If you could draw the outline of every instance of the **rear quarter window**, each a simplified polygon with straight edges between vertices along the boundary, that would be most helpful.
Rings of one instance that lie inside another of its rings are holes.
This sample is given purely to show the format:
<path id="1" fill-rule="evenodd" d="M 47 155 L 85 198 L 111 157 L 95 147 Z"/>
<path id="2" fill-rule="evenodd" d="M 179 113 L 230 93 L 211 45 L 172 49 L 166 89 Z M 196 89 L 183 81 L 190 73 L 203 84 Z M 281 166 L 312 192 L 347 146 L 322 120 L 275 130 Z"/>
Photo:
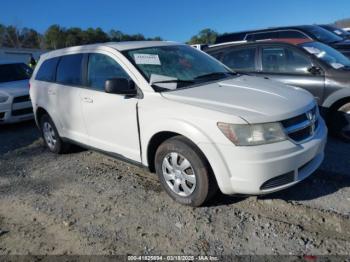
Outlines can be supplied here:
<path id="1" fill-rule="evenodd" d="M 58 59 L 59 58 L 54 58 L 46 60 L 42 63 L 35 78 L 37 80 L 43 81 L 54 82 L 55 80 L 56 70 Z"/>

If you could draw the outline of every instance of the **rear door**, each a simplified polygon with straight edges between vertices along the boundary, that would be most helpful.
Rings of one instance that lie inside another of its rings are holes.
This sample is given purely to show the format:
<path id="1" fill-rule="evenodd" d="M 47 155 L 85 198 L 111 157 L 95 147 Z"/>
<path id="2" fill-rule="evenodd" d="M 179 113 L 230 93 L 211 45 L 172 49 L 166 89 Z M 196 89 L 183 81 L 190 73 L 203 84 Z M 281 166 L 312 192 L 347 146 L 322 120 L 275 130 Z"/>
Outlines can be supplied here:
<path id="1" fill-rule="evenodd" d="M 81 107 L 80 98 L 80 93 L 83 89 L 82 82 L 82 64 L 83 54 L 74 54 L 70 55 L 65 55 L 60 57 L 57 68 L 56 81 L 58 85 L 57 91 L 57 109 L 58 117 L 60 120 L 64 134 L 62 135 L 75 141 L 86 144 L 88 140 L 87 132 L 84 124 Z"/>
<path id="2" fill-rule="evenodd" d="M 308 56 L 296 48 L 288 45 L 261 45 L 259 49 L 258 70 L 256 75 L 273 80 L 279 81 L 288 85 L 291 85 L 306 89 L 314 95 L 319 104 L 322 103 L 323 99 L 325 83 L 325 78 L 324 73 L 321 68 L 317 73 L 310 70 L 313 67 L 317 67 Z"/>

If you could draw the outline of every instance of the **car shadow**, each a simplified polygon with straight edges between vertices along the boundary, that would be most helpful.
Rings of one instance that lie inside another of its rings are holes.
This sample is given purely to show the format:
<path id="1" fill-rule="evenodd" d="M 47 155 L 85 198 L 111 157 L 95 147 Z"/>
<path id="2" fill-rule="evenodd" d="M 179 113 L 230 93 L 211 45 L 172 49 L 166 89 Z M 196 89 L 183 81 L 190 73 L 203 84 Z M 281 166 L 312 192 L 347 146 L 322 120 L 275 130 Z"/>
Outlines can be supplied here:
<path id="1" fill-rule="evenodd" d="M 4 124 L 0 125 L 0 155 L 5 153 L 31 144 L 40 137 L 40 133 L 35 124 L 34 120 L 30 120 L 32 121 L 28 121 L 12 124 Z"/>

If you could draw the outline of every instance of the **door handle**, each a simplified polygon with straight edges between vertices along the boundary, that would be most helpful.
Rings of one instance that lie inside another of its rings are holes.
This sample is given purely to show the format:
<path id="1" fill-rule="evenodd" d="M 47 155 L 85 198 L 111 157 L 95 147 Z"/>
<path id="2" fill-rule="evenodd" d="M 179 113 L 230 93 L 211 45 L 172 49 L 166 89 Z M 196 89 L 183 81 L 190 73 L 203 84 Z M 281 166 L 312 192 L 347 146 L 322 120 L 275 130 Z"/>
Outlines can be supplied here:
<path id="1" fill-rule="evenodd" d="M 83 102 L 89 103 L 93 103 L 93 99 L 88 97 L 84 97 L 83 100 Z"/>
<path id="2" fill-rule="evenodd" d="M 56 95 L 56 91 L 54 89 L 50 89 L 49 87 L 48 92 L 48 94 L 51 95 Z"/>
<path id="3" fill-rule="evenodd" d="M 269 77 L 265 76 L 264 79 L 269 79 Z"/>

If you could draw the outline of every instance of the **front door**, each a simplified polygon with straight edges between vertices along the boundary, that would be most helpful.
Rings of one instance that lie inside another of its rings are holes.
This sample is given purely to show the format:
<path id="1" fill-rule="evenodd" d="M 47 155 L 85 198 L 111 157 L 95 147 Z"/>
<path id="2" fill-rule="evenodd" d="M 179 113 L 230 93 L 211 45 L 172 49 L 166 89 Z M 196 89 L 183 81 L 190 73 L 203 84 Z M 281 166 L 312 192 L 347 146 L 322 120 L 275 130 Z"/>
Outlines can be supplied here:
<path id="1" fill-rule="evenodd" d="M 322 105 L 325 85 L 325 80 L 324 73 L 320 68 L 320 71 L 309 70 L 314 67 L 314 66 L 310 58 L 295 48 L 287 46 L 272 45 L 270 46 L 262 46 L 260 50 L 260 64 L 261 70 L 256 74 L 258 75 L 273 80 L 279 81 L 288 85 L 296 86 L 307 90 L 314 95 L 319 104 Z"/>
<path id="2" fill-rule="evenodd" d="M 128 98 L 123 95 L 109 94 L 104 91 L 104 84 L 107 79 L 118 78 L 126 78 L 130 79 L 129 75 L 122 68 L 115 59 L 106 54 L 94 53 L 90 53 L 87 62 L 86 82 L 87 88 L 83 89 L 80 94 L 83 115 L 89 138 L 89 145 L 110 153 L 114 153 L 126 158 L 136 161 L 141 162 L 137 117 L 137 108 L 138 98 Z"/>

